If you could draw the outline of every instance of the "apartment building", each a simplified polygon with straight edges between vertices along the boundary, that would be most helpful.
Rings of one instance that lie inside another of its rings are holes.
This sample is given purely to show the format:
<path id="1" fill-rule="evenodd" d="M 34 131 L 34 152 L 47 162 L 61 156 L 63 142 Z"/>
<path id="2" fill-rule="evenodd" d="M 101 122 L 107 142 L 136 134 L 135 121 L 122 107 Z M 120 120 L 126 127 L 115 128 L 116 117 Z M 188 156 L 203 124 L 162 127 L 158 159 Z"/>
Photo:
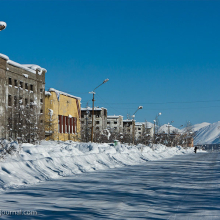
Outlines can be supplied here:
<path id="1" fill-rule="evenodd" d="M 114 132 L 121 133 L 123 132 L 123 116 L 119 115 L 110 115 L 108 116 L 107 117 L 107 128 L 110 132 Z"/>
<path id="2" fill-rule="evenodd" d="M 45 77 L 46 69 L 39 67 L 41 66 L 30 64 L 20 64 L 11 60 L 6 55 L 0 54 L 0 138 L 12 139 L 24 142 L 34 142 L 38 140 L 44 139 L 44 101 L 45 81 Z"/>

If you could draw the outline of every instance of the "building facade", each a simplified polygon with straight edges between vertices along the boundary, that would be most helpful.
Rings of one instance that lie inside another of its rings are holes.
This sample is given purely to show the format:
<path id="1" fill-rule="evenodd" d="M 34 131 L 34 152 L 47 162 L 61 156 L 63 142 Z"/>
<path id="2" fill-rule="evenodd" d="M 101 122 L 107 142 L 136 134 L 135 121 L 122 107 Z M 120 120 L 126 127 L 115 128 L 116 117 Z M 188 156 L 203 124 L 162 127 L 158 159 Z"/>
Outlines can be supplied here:
<path id="1" fill-rule="evenodd" d="M 131 135 L 132 137 L 133 133 L 133 128 L 135 121 L 131 119 L 125 119 L 127 120 L 123 120 L 123 130 L 124 134 Z"/>
<path id="2" fill-rule="evenodd" d="M 6 55 L 0 54 L 0 138 L 12 139 L 24 142 L 34 142 L 38 140 L 44 139 L 44 101 L 45 81 L 45 77 L 46 69 L 40 67 L 40 66 L 29 64 L 31 65 L 23 65 L 15 62 L 9 59 Z"/>
<path id="3" fill-rule="evenodd" d="M 102 131 L 107 128 L 107 109 L 102 107 L 103 108 L 96 107 L 94 108 L 94 112 L 93 121 L 94 131 Z M 81 123 L 83 127 L 88 126 L 89 129 L 91 129 L 92 125 L 92 108 L 88 107 L 89 108 L 82 108 L 81 111 L 82 118 L 81 119 Z"/>
<path id="4" fill-rule="evenodd" d="M 59 140 L 64 141 L 68 140 L 79 141 L 80 139 L 81 123 L 80 125 L 81 113 L 81 103 L 80 105 L 81 98 L 51 88 L 45 92 L 45 132 L 46 140 Z"/>
<path id="5" fill-rule="evenodd" d="M 111 116 L 107 116 L 107 128 L 110 132 L 114 132 L 121 133 L 123 132 L 123 116 L 119 115 L 113 115 Z"/>

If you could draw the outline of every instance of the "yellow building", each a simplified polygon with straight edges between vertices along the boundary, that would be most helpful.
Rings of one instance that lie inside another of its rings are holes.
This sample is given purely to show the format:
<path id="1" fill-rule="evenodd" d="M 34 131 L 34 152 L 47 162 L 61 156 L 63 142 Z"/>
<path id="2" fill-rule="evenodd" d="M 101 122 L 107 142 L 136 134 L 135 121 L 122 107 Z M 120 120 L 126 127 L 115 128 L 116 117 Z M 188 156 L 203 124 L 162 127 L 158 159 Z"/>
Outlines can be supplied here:
<path id="1" fill-rule="evenodd" d="M 51 88 L 45 92 L 45 132 L 46 140 L 59 140 L 64 141 L 68 140 L 79 141 L 80 139 L 80 135 L 81 127 L 80 129 L 81 107 L 81 103 L 80 105 L 81 98 L 62 92 Z"/>

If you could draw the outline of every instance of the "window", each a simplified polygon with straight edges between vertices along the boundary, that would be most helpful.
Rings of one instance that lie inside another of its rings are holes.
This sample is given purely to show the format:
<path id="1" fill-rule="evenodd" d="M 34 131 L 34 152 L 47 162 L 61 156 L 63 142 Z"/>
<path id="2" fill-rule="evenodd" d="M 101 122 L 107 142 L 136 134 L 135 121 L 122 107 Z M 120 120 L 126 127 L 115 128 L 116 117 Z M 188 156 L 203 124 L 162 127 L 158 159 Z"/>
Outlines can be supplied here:
<path id="1" fill-rule="evenodd" d="M 22 106 L 23 101 L 22 97 L 19 97 L 19 104 L 21 104 Z"/>
<path id="2" fill-rule="evenodd" d="M 28 89 L 28 85 L 29 84 L 25 83 L 25 89 L 29 90 Z"/>
<path id="3" fill-rule="evenodd" d="M 33 85 L 31 83 L 30 88 L 30 90 L 33 91 Z"/>
<path id="4" fill-rule="evenodd" d="M 43 123 L 43 120 L 40 120 L 40 123 Z"/>
<path id="5" fill-rule="evenodd" d="M 14 86 L 18 86 L 17 81 L 15 78 L 14 82 Z"/>
<path id="6" fill-rule="evenodd" d="M 30 108 L 33 108 L 33 99 L 30 99 Z"/>
<path id="7" fill-rule="evenodd" d="M 43 89 L 41 87 L 40 92 L 43 92 Z"/>
<path id="8" fill-rule="evenodd" d="M 17 96 L 14 96 L 14 105 L 16 108 L 17 104 Z"/>
<path id="9" fill-rule="evenodd" d="M 110 124 L 110 121 L 107 121 L 107 124 Z"/>
<path id="10" fill-rule="evenodd" d="M 10 78 L 8 78 L 8 84 L 11 85 L 12 85 L 12 79 Z"/>
<path id="11" fill-rule="evenodd" d="M 84 121 L 81 121 L 81 124 L 84 124 Z"/>
<path id="12" fill-rule="evenodd" d="M 23 83 L 24 82 L 20 81 L 20 88 L 23 88 Z"/>
<path id="13" fill-rule="evenodd" d="M 138 130 L 141 130 L 141 128 L 138 128 Z"/>
<path id="14" fill-rule="evenodd" d="M 98 121 L 96 121 L 96 124 L 100 124 L 100 122 Z"/>
<path id="15" fill-rule="evenodd" d="M 40 99 L 40 102 L 43 103 L 43 99 Z"/>
<path id="16" fill-rule="evenodd" d="M 59 115 L 58 117 L 58 121 L 59 127 L 58 125 L 59 131 L 59 133 L 67 133 L 71 134 L 76 133 L 77 129 L 77 119 L 75 118 L 70 118 L 67 116 Z"/>
<path id="17" fill-rule="evenodd" d="M 8 95 L 8 106 L 12 106 L 12 100 L 11 95 Z"/>
<path id="18" fill-rule="evenodd" d="M 99 131 L 99 127 L 96 127 L 96 131 Z"/>
<path id="19" fill-rule="evenodd" d="M 114 121 L 114 124 L 117 124 L 117 121 Z"/>
<path id="20" fill-rule="evenodd" d="M 29 99 L 25 98 L 25 106 L 28 107 L 28 100 Z"/>
<path id="21" fill-rule="evenodd" d="M 42 110 L 41 108 L 40 113 L 43 113 L 43 109 Z"/>

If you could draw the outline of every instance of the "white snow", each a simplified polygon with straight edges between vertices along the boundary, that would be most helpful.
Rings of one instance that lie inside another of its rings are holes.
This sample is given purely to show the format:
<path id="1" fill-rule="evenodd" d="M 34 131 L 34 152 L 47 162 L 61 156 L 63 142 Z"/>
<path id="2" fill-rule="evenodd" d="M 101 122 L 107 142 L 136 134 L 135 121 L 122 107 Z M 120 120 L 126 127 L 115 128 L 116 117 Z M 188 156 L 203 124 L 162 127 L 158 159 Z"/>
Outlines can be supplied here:
<path id="1" fill-rule="evenodd" d="M 5 55 L 0 53 L 0 58 L 7 60 L 5 61 L 9 60 L 9 57 Z"/>
<path id="2" fill-rule="evenodd" d="M 26 78 L 28 78 L 28 74 L 24 74 L 22 75 Z"/>
<path id="3" fill-rule="evenodd" d="M 27 184 L 34 184 L 38 182 L 48 180 L 48 179 L 59 178 L 63 176 L 73 176 L 71 175 L 98 170 L 102 170 L 129 165 L 133 165 L 145 163 L 145 161 L 162 159 L 171 157 L 175 155 L 182 155 L 188 153 L 193 153 L 193 148 L 184 149 L 180 146 L 171 148 L 168 148 L 162 145 L 155 145 L 151 148 L 143 145 L 133 146 L 119 144 L 115 146 L 110 146 L 109 144 L 83 143 L 69 141 L 65 142 L 58 142 L 44 141 L 39 145 L 23 144 L 19 154 L 10 155 L 3 160 L 0 161 L 0 188 L 16 187 L 17 186 Z"/>
<path id="4" fill-rule="evenodd" d="M 57 96 L 58 101 L 60 97 L 60 95 L 62 95 L 66 96 L 77 99 L 81 101 L 81 98 L 79 97 L 74 96 L 64 92 L 57 90 L 53 88 L 51 88 L 50 87 L 49 92 L 55 92 Z"/>
<path id="5" fill-rule="evenodd" d="M 91 111 L 92 111 L 92 108 L 90 107 L 86 107 L 88 108 L 81 108 L 81 111 L 88 111 L 86 110 Z M 106 109 L 107 111 L 107 109 L 103 107 L 99 108 L 100 107 L 94 107 L 94 110 L 99 111 L 103 110 L 101 109 Z"/>
<path id="6" fill-rule="evenodd" d="M 0 30 L 5 29 L 7 26 L 6 22 L 2 21 L 0 21 Z"/>
<path id="7" fill-rule="evenodd" d="M 199 130 L 200 129 L 209 125 L 210 125 L 210 123 L 204 122 L 202 123 L 193 125 L 192 127 L 194 132 Z"/>
<path id="8" fill-rule="evenodd" d="M 46 69 L 34 64 L 20 64 L 9 59 L 9 57 L 5 55 L 0 53 L 0 58 L 2 58 L 6 60 L 8 64 L 9 64 L 13 66 L 20 68 L 33 73 L 36 74 L 36 70 L 38 70 L 38 74 L 41 75 L 42 73 L 46 73 L 47 71 Z M 28 75 L 26 74 L 22 74 L 26 77 L 25 75 Z"/>
<path id="9" fill-rule="evenodd" d="M 217 122 L 203 127 L 196 132 L 194 139 L 194 144 L 220 144 L 220 121 Z"/>
<path id="10" fill-rule="evenodd" d="M 122 117 L 124 116 L 118 115 L 109 115 L 108 114 L 107 119 L 117 119 L 121 116 Z"/>
<path id="11" fill-rule="evenodd" d="M 160 133 L 164 133 L 162 132 L 167 133 L 168 133 L 168 125 L 169 127 L 170 133 L 174 132 L 172 131 L 176 131 L 180 133 L 181 133 L 181 130 L 169 124 L 170 125 L 167 124 L 165 124 L 160 127 L 158 132 Z"/>

